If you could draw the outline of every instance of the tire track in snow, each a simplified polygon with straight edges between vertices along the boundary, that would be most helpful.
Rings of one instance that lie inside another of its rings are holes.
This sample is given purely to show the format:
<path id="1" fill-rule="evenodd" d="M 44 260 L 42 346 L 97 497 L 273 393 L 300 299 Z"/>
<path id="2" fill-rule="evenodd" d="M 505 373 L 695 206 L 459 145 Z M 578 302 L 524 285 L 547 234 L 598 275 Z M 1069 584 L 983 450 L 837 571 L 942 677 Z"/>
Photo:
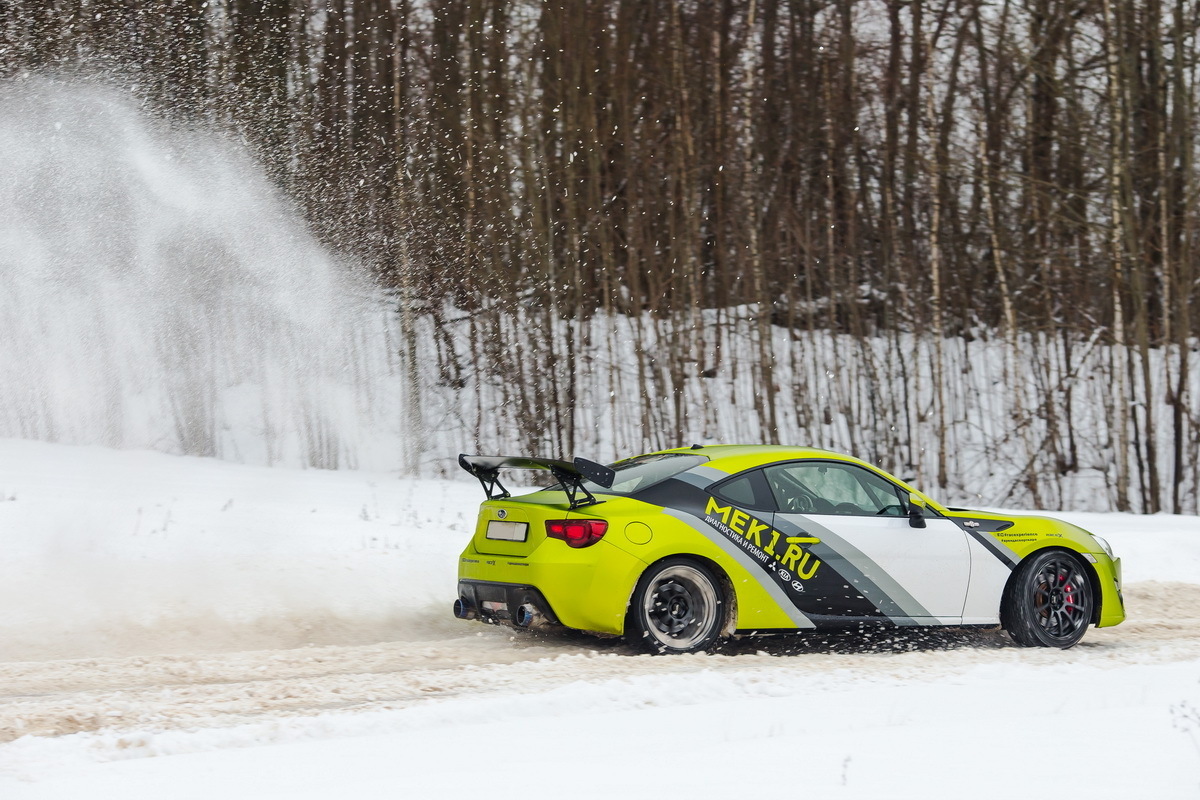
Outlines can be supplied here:
<path id="1" fill-rule="evenodd" d="M 671 657 L 638 656 L 618 641 L 568 634 L 517 635 L 500 628 L 462 625 L 462 635 L 359 646 L 338 646 L 231 653 L 0 663 L 0 743 L 24 736 L 59 736 L 82 732 L 189 730 L 337 711 L 372 711 L 402 708 L 436 699 L 469 694 L 518 694 L 541 691 L 575 681 L 601 681 L 650 674 L 783 670 L 802 675 L 837 669 L 863 680 L 932 678 L 991 663 L 1108 668 L 1200 658 L 1200 640 L 1194 633 L 1200 620 L 1200 585 L 1175 583 L 1142 583 L 1128 587 L 1126 598 L 1130 619 L 1114 629 L 1090 629 L 1082 643 L 1069 651 L 1018 648 L 999 631 L 881 630 L 869 634 L 815 635 L 746 639 L 729 643 L 718 654 Z"/>

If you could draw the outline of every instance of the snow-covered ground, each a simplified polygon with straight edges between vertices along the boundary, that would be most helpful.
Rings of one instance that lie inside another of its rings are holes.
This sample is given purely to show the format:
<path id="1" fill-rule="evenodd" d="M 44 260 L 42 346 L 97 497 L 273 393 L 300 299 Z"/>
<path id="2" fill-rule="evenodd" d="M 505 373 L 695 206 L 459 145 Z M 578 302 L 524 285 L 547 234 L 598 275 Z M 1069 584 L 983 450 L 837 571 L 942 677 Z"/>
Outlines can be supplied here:
<path id="1" fill-rule="evenodd" d="M 1193 517 L 1062 514 L 1109 539 L 1124 561 L 1130 620 L 1115 629 L 1091 630 L 1080 645 L 1066 652 L 1019 649 L 997 632 L 880 633 L 867 640 L 838 636 L 740 641 L 715 654 L 663 659 L 633 654 L 619 642 L 576 635 L 524 636 L 450 618 L 456 555 L 467 538 L 481 493 L 474 482 L 403 479 L 382 473 L 271 469 L 157 454 L 0 439 L 0 798 L 234 798 L 561 797 L 1015 797 L 1200 797 L 1200 521 Z"/>

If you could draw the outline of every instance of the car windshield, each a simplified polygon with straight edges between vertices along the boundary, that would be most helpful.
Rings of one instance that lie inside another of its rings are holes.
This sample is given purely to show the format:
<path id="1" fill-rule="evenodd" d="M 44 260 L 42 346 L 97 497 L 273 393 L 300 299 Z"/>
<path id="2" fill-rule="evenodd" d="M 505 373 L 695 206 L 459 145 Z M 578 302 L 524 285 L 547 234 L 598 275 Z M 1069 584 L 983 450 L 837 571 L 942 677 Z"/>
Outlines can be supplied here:
<path id="1" fill-rule="evenodd" d="M 628 495 L 642 490 L 685 471 L 707 460 L 705 456 L 688 453 L 661 453 L 639 456 L 614 463 L 610 465 L 616 474 L 611 488 L 606 488 L 587 480 L 582 481 L 587 491 L 621 495 Z"/>

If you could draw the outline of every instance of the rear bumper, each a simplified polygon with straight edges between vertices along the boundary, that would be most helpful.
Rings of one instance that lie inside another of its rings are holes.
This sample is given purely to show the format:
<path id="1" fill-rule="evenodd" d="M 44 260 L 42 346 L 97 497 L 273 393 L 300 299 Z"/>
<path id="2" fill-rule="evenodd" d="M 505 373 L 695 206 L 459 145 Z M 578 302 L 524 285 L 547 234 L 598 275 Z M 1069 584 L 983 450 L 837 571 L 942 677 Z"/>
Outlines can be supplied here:
<path id="1" fill-rule="evenodd" d="M 479 616 L 505 622 L 512 620 L 521 603 L 514 601 L 527 594 L 546 618 L 569 628 L 605 634 L 622 634 L 628 601 L 634 586 L 645 566 L 644 562 L 605 541 L 586 548 L 572 548 L 557 540 L 547 540 L 533 552 L 520 558 L 479 553 L 472 542 L 461 555 L 458 569 L 459 599 L 463 598 L 464 587 L 475 592 Z M 484 600 L 507 605 L 507 609 L 482 607 Z M 503 587 L 487 589 L 483 598 L 480 587 Z"/>
<path id="2" fill-rule="evenodd" d="M 486 622 L 508 624 L 515 624 L 517 610 L 523 606 L 532 606 L 545 624 L 556 625 L 561 624 L 549 603 L 537 588 L 525 585 L 473 580 L 463 580 L 458 583 L 459 600 L 463 607 L 474 616 Z"/>

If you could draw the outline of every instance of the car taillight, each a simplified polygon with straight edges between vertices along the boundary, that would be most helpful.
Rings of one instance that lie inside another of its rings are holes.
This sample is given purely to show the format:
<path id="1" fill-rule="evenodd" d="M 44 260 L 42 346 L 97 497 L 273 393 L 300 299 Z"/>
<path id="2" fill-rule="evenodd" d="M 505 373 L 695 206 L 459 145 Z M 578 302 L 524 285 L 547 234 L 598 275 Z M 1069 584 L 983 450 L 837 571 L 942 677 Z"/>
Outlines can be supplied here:
<path id="1" fill-rule="evenodd" d="M 605 535 L 608 525 L 607 521 L 594 519 L 586 520 L 550 520 L 546 522 L 547 537 L 562 540 L 575 549 L 593 545 Z"/>

